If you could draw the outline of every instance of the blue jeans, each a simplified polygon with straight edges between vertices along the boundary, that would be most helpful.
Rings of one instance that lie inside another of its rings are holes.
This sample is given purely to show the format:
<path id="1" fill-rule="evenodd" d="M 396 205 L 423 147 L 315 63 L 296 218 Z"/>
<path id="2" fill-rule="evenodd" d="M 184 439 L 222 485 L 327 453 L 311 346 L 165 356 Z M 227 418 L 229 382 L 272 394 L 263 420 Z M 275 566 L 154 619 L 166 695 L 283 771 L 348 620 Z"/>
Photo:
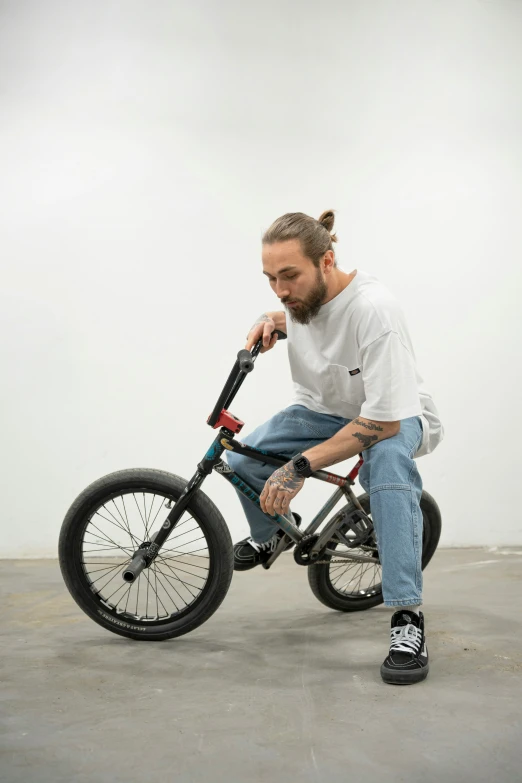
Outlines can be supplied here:
<path id="1" fill-rule="evenodd" d="M 422 481 L 413 458 L 422 441 L 422 425 L 419 416 L 401 420 L 400 432 L 395 436 L 379 442 L 363 452 L 364 463 L 359 474 L 360 484 L 370 496 L 370 505 L 382 569 L 382 583 L 384 603 L 388 606 L 422 605 L 422 569 L 421 565 L 423 521 L 420 505 Z M 314 412 L 300 405 L 292 405 L 277 414 L 246 437 L 242 442 L 254 447 L 292 457 L 332 437 L 351 420 Z M 227 458 L 230 467 L 260 494 L 269 476 L 278 468 L 228 451 Z M 248 521 L 253 539 L 260 543 L 269 539 L 279 527 L 268 520 L 261 510 L 242 495 L 238 493 Z"/>

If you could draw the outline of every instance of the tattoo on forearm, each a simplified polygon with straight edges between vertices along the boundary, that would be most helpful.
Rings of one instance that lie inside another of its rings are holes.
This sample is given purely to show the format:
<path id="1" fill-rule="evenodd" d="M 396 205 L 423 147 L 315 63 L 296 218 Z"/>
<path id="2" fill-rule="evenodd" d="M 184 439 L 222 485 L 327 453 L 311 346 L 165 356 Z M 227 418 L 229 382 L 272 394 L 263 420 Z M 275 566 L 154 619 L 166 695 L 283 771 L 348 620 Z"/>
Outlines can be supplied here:
<path id="1" fill-rule="evenodd" d="M 380 439 L 378 435 L 372 435 L 372 436 L 359 432 L 357 432 L 352 435 L 359 440 L 363 446 L 363 450 L 367 449 Z M 357 418 L 351 423 L 365 428 L 370 431 L 379 432 L 384 432 L 384 428 L 374 422 L 366 421 Z"/>
<path id="2" fill-rule="evenodd" d="M 360 441 L 363 447 L 363 450 L 368 448 L 374 444 L 375 442 L 379 440 L 379 436 L 370 436 L 359 432 L 355 432 L 352 436 Z"/>
<path id="3" fill-rule="evenodd" d="M 372 431 L 378 431 L 383 432 L 384 428 L 373 422 L 368 421 L 364 421 L 358 418 L 355 418 L 352 423 L 366 428 Z"/>

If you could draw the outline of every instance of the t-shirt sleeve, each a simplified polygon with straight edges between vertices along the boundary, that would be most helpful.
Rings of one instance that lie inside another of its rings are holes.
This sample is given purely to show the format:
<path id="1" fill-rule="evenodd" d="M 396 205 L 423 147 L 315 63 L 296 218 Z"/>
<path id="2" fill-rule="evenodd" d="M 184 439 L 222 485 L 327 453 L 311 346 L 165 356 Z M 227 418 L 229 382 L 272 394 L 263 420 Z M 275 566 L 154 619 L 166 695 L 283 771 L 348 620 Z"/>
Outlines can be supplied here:
<path id="1" fill-rule="evenodd" d="M 397 333 L 393 331 L 389 331 L 372 342 L 361 351 L 362 367 L 362 376 L 364 387 L 365 399 L 359 416 L 379 421 L 397 421 L 422 414 L 422 408 L 419 395 L 415 361 L 409 350 L 405 347 Z"/>

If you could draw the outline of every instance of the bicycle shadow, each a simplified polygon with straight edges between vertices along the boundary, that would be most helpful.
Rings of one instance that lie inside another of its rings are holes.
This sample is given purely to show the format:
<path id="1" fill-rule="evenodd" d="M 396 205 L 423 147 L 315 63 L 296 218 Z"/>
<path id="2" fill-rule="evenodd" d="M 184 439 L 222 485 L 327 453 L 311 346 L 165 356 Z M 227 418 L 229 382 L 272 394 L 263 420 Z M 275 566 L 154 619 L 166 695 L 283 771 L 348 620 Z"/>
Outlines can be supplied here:
<path id="1" fill-rule="evenodd" d="M 220 618 L 219 612 L 203 626 L 186 635 L 160 643 L 144 644 L 118 636 L 78 639 L 57 654 L 63 664 L 78 663 L 78 655 L 89 668 L 97 661 L 103 662 L 104 674 L 133 675 L 142 663 L 150 676 L 161 678 L 179 671 L 185 678 L 202 680 L 219 678 L 226 680 L 256 681 L 264 676 L 295 677 L 296 668 L 318 682 L 335 672 L 346 672 L 348 663 L 353 673 L 361 672 L 373 678 L 379 672 L 372 671 L 386 653 L 389 622 L 389 611 L 374 611 L 372 617 L 347 615 L 333 611 L 307 613 L 283 612 L 276 609 L 247 616 Z"/>
<path id="2" fill-rule="evenodd" d="M 203 625 L 186 635 L 160 643 L 144 644 L 102 632 L 95 638 L 85 638 L 91 626 L 86 624 L 80 636 L 64 638 L 56 657 L 64 663 L 77 664 L 80 657 L 88 668 L 99 663 L 106 673 L 133 674 L 141 664 L 148 672 L 161 678 L 179 671 L 185 678 L 203 680 L 219 677 L 226 681 L 256 681 L 263 677 L 294 677 L 296 670 L 305 671 L 308 680 L 320 682 L 321 678 L 342 675 L 362 676 L 366 681 L 379 679 L 379 667 L 388 650 L 390 610 L 381 606 L 361 613 L 341 613 L 324 609 L 297 612 L 274 607 L 247 614 L 242 606 L 239 612 L 219 612 Z M 450 614 L 445 606 L 431 605 L 427 638 L 432 662 L 438 669 L 438 681 L 474 672 L 479 678 L 487 674 L 512 674 L 519 682 L 522 675 L 522 649 L 513 649 L 513 621 L 507 617 L 503 619 L 481 607 L 453 607 Z"/>

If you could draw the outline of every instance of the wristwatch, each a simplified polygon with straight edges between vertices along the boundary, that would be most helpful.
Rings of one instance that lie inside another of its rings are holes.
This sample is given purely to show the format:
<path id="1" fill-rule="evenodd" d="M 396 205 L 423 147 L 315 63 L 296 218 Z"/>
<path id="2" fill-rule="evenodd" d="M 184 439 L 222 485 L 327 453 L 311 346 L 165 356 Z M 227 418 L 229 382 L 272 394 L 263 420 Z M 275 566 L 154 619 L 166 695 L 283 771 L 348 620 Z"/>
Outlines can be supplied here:
<path id="1" fill-rule="evenodd" d="M 295 469 L 299 474 L 305 478 L 310 477 L 313 473 L 310 462 L 306 457 L 301 454 L 298 454 L 293 457 L 292 461 Z"/>

